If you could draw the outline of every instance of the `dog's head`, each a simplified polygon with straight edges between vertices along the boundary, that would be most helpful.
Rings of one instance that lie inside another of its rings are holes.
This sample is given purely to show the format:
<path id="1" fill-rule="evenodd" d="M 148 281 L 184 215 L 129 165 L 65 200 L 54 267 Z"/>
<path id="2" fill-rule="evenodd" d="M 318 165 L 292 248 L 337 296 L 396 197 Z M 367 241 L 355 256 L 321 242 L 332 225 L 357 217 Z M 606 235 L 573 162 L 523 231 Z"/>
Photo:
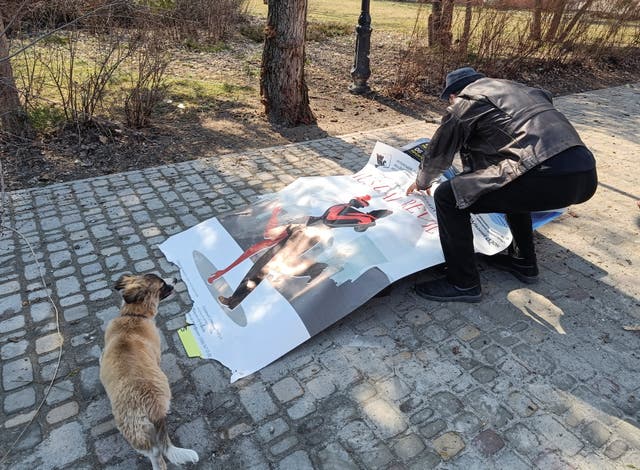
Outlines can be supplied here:
<path id="1" fill-rule="evenodd" d="M 161 300 L 170 296 L 174 289 L 175 280 L 170 283 L 166 281 L 154 274 L 147 274 L 143 275 L 124 275 L 119 278 L 115 285 L 115 289 L 121 291 L 124 300 L 126 304 L 147 304 L 151 305 L 156 304 Z"/>

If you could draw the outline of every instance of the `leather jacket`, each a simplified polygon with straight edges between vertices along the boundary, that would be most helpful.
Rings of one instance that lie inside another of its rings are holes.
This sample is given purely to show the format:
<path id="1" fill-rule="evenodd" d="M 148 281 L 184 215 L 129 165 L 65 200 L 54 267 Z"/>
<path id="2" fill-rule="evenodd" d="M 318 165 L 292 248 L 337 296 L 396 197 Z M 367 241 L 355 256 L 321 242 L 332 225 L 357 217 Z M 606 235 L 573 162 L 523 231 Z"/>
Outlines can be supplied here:
<path id="1" fill-rule="evenodd" d="M 458 207 L 462 209 L 469 207 L 483 194 L 500 188 L 542 162 L 571 147 L 584 145 L 578 134 L 564 115 L 554 108 L 551 95 L 547 91 L 500 79 L 482 78 L 465 87 L 447 110 L 422 160 L 416 181 L 417 188 L 422 190 L 430 187 L 432 181 L 452 164 L 455 153 L 459 151 L 463 166 L 463 172 L 454 178 L 451 183 Z"/>

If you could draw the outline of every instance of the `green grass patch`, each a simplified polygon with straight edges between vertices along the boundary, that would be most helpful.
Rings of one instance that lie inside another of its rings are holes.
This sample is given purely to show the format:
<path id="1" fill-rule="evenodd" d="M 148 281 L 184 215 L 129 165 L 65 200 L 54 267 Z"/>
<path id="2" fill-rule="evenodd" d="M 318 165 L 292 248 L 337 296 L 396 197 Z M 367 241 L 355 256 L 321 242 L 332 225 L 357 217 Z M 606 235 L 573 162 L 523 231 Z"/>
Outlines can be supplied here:
<path id="1" fill-rule="evenodd" d="M 370 9 L 372 20 L 372 28 L 379 30 L 402 31 L 410 34 L 413 29 L 416 15 L 420 5 L 416 3 L 385 1 L 371 2 Z M 361 10 L 361 0 L 315 0 L 308 5 L 308 21 L 313 22 L 332 23 L 350 27 L 353 32 Z M 262 0 L 248 0 L 247 5 L 248 13 L 255 16 L 266 18 L 268 6 L 264 4 Z"/>
<path id="2" fill-rule="evenodd" d="M 307 24 L 306 38 L 310 41 L 321 41 L 333 37 L 354 34 L 355 28 L 351 25 L 331 21 L 329 22 L 322 22 L 312 21 Z"/>
<path id="3" fill-rule="evenodd" d="M 257 43 L 263 42 L 264 38 L 264 25 L 247 24 L 240 26 L 239 31 L 241 35 Z"/>
<path id="4" fill-rule="evenodd" d="M 40 132 L 46 132 L 60 125 L 65 120 L 65 116 L 63 111 L 57 107 L 49 105 L 39 105 L 28 111 L 28 117 L 34 129 Z"/>
<path id="5" fill-rule="evenodd" d="M 217 102 L 224 99 L 231 98 L 237 99 L 254 93 L 256 91 L 251 87 L 237 85 L 225 82 L 216 82 L 201 80 L 190 78 L 168 78 L 168 96 L 175 102 L 183 103 L 185 106 L 206 107 L 213 105 Z"/>
<path id="6" fill-rule="evenodd" d="M 200 42 L 193 38 L 188 38 L 183 41 L 182 46 L 189 51 L 196 52 L 217 53 L 229 49 L 229 46 L 223 42 L 217 42 L 213 44 Z"/>

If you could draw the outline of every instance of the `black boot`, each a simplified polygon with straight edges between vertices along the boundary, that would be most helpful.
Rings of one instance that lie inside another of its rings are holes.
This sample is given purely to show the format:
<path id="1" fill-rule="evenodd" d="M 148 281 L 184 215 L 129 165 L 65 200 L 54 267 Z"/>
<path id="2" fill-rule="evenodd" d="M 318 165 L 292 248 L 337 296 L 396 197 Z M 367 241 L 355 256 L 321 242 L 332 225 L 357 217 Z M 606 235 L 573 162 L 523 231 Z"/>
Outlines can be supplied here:
<path id="1" fill-rule="evenodd" d="M 475 303 L 481 301 L 481 288 L 479 284 L 473 287 L 467 288 L 460 288 L 448 282 L 446 278 L 420 283 L 416 283 L 415 288 L 416 294 L 421 297 L 430 300 L 445 302 L 450 301 L 468 302 Z"/>
<path id="2" fill-rule="evenodd" d="M 497 255 L 484 257 L 488 264 L 500 270 L 509 272 L 521 281 L 528 284 L 537 283 L 539 271 L 535 260 L 528 260 L 510 255 L 499 254 Z"/>

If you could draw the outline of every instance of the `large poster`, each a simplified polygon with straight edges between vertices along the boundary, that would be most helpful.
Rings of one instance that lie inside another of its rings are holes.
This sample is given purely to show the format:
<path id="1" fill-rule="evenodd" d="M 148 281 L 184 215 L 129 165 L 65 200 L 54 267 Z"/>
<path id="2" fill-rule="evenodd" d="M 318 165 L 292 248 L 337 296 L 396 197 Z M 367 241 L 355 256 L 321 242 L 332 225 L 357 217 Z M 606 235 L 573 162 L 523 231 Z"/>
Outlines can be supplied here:
<path id="1" fill-rule="evenodd" d="M 178 332 L 189 355 L 218 360 L 232 371 L 231 382 L 259 370 L 354 310 L 391 283 L 415 272 L 443 262 L 433 199 L 425 194 L 405 195 L 406 189 L 415 178 L 418 162 L 408 154 L 378 142 L 366 166 L 354 175 L 300 178 L 277 193 L 264 196 L 245 210 L 205 221 L 166 240 L 160 247 L 168 260 L 178 265 L 193 302 L 193 308 L 187 315 L 188 326 Z M 490 255 L 503 250 L 512 240 L 503 216 L 491 214 L 473 217 L 475 251 Z"/>

